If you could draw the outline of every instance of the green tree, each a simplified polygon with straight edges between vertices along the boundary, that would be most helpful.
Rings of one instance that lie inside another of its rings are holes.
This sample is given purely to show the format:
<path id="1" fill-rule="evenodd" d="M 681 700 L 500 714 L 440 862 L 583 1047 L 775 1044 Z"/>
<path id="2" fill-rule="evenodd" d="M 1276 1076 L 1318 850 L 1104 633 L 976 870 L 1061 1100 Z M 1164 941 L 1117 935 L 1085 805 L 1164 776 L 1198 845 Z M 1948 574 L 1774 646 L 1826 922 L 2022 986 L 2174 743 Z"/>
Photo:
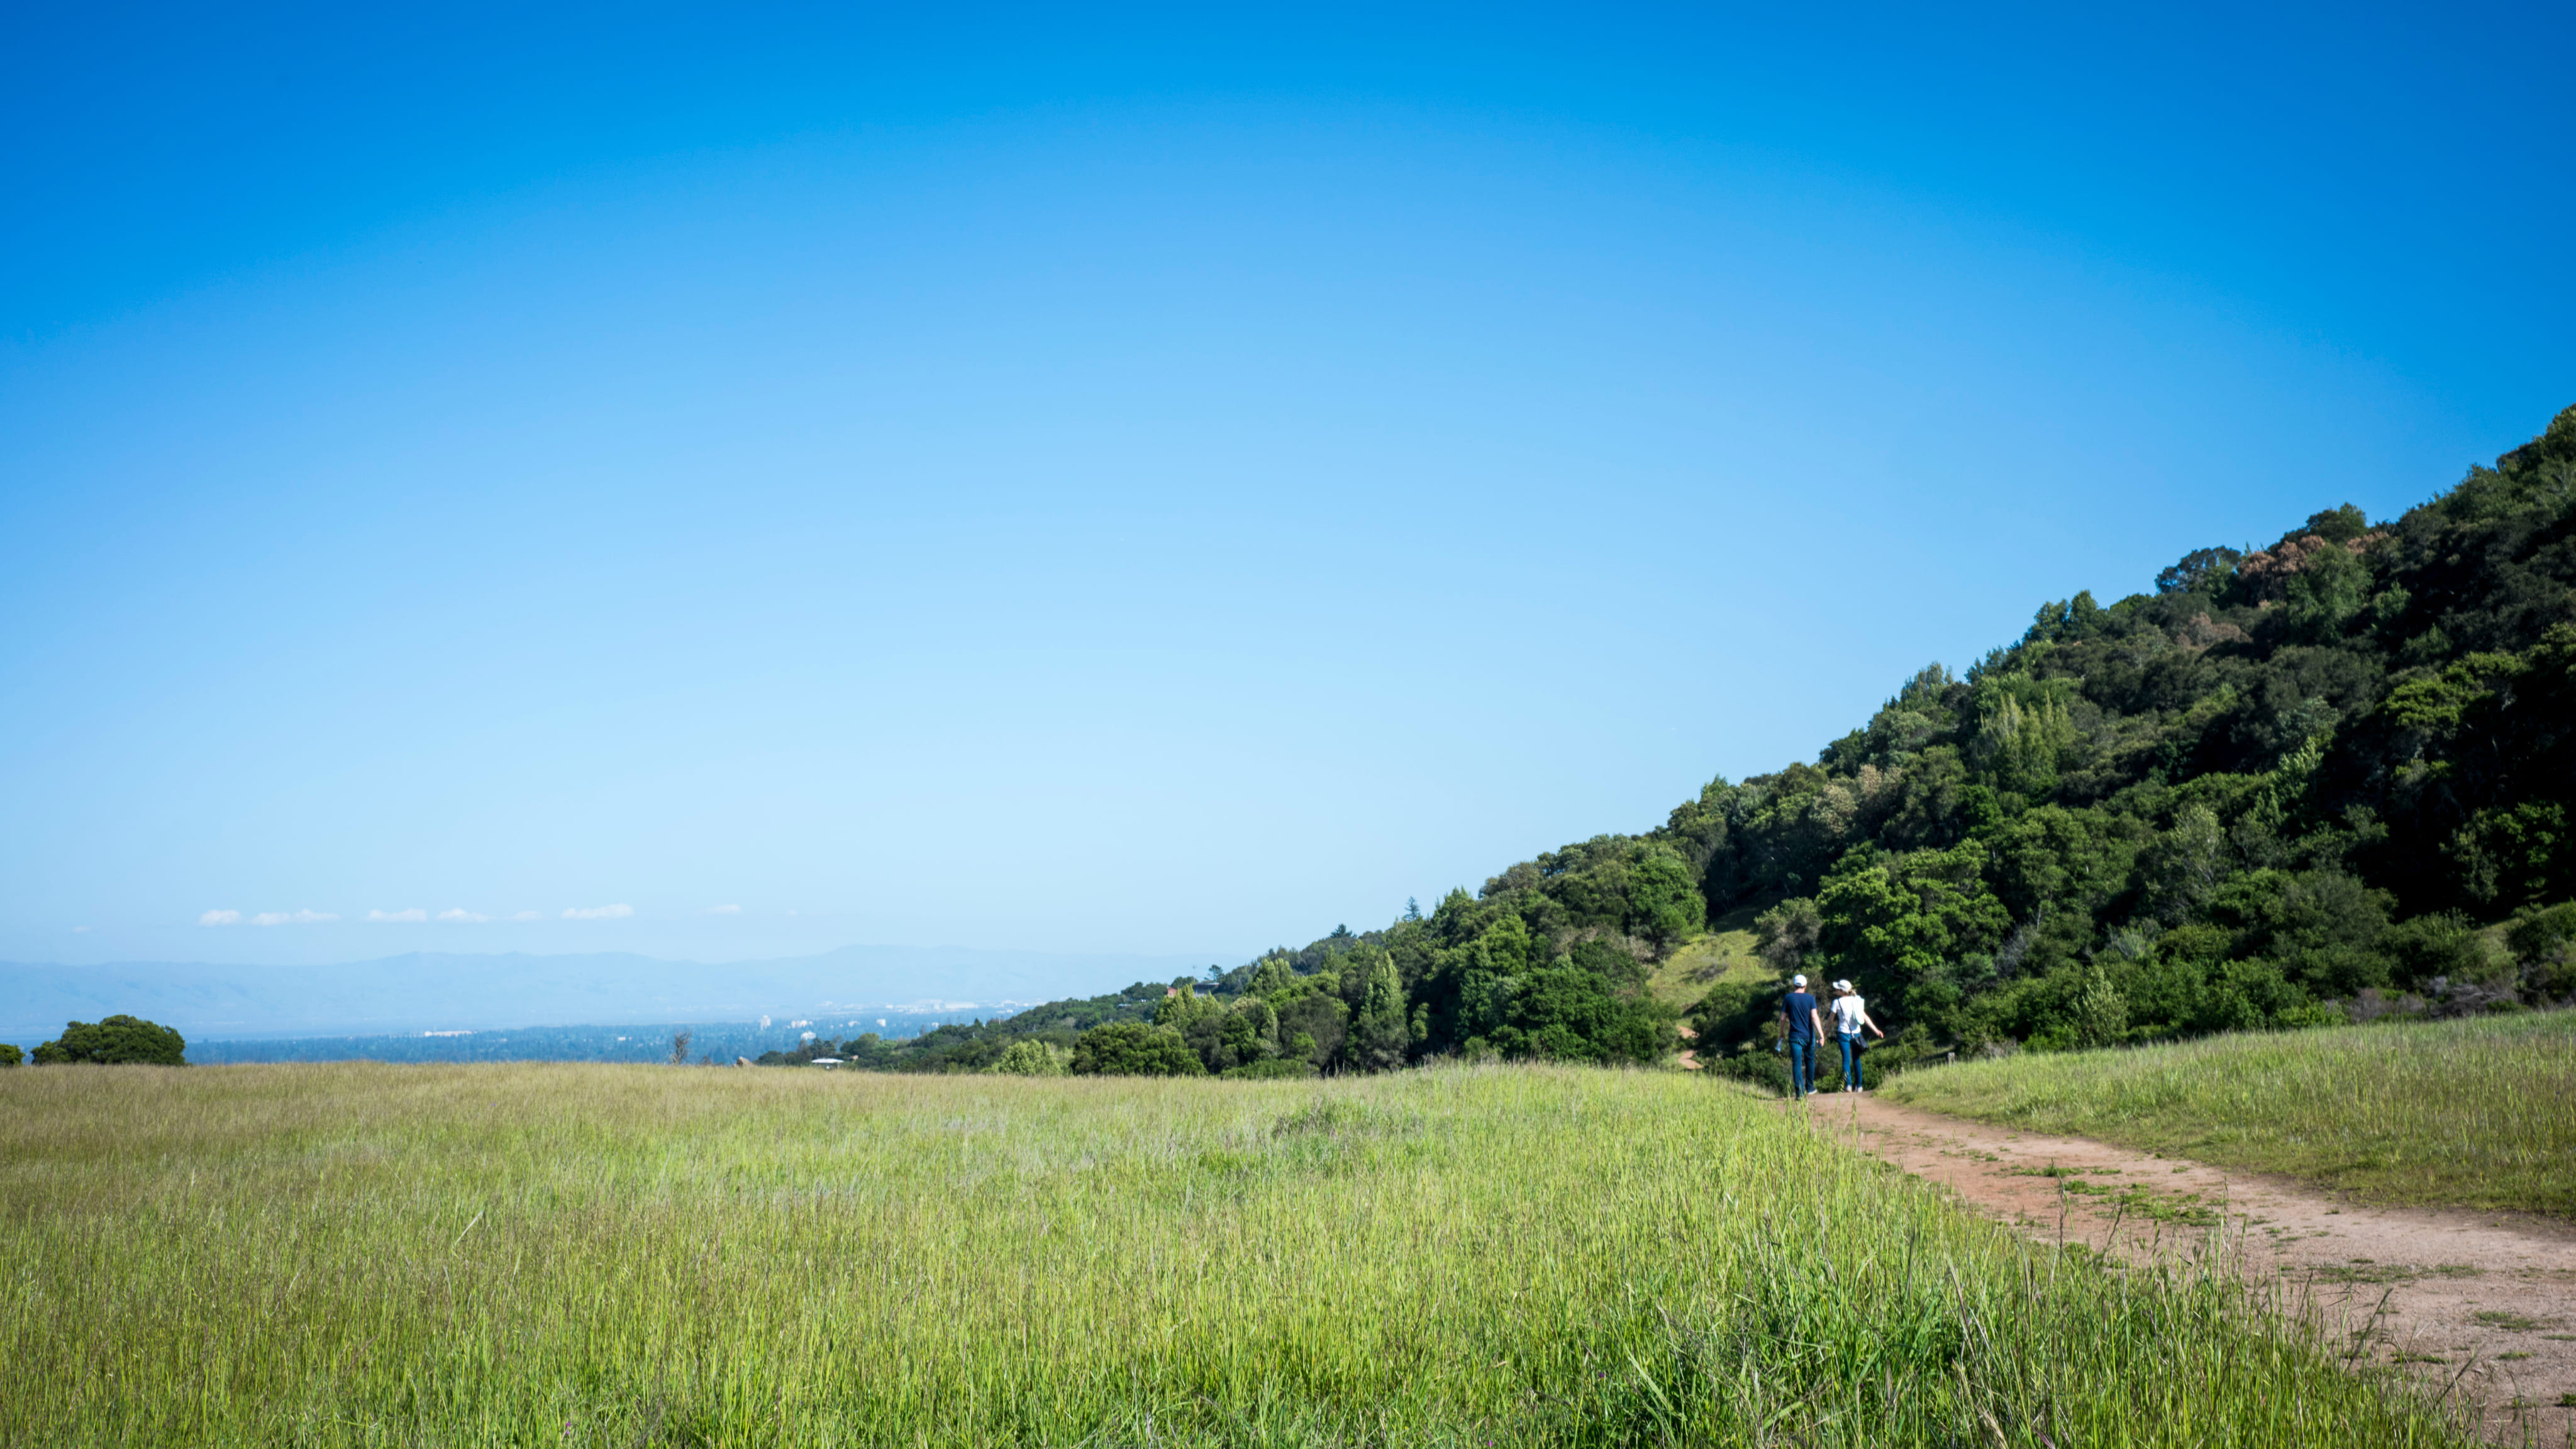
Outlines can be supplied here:
<path id="1" fill-rule="evenodd" d="M 2301 568 L 2284 580 L 2284 612 L 2290 626 L 2306 639 L 2321 640 L 2333 638 L 2361 611 L 2371 592 L 2372 579 L 2369 568 L 2347 548 L 2331 543 L 2306 554 Z"/>
<path id="2" fill-rule="evenodd" d="M 1246 989 L 1253 995 L 1268 997 L 1296 989 L 1296 976 L 1287 958 L 1281 954 L 1263 957 L 1255 969 Z"/>
<path id="3" fill-rule="evenodd" d="M 1449 1030 L 1435 1033 L 1446 1042 L 1473 1053 L 1489 1046 L 1489 1035 L 1507 1020 L 1522 974 L 1532 967 L 1536 944 L 1517 914 L 1501 914 L 1476 938 L 1446 953 L 1442 994 L 1450 1008 Z"/>
<path id="4" fill-rule="evenodd" d="M 1352 1063 L 1365 1069 L 1382 1070 L 1403 1065 L 1411 1038 L 1406 997 L 1392 957 L 1381 951 L 1367 969 L 1366 995 L 1351 1028 L 1348 1048 Z"/>
<path id="5" fill-rule="evenodd" d="M 2079 912 L 2088 917 L 2126 889 L 2134 855 L 2117 823 L 2099 811 L 2071 811 L 2053 804 L 2032 809 L 1994 833 L 1988 874 L 1997 895 L 2015 920 L 2027 921 L 2047 910 Z"/>
<path id="6" fill-rule="evenodd" d="M 2167 922 L 2179 922 L 2196 916 L 2231 872 L 2232 863 L 2224 832 L 2216 813 L 2204 804 L 2192 803 L 2177 813 L 2173 826 L 2150 843 L 2141 864 L 2148 902 Z"/>
<path id="7" fill-rule="evenodd" d="M 1809 953 L 1815 949 L 1824 925 L 1813 898 L 1793 897 L 1781 901 L 1755 918 L 1756 953 L 1784 977 L 1799 972 Z"/>
<path id="8" fill-rule="evenodd" d="M 1319 1068 L 1329 1067 L 1339 1059 L 1348 1034 L 1349 1010 L 1338 998 L 1320 991 L 1309 991 L 1278 1006 L 1278 1031 L 1287 1054 L 1303 1056 Z"/>
<path id="9" fill-rule="evenodd" d="M 2009 924 L 2008 913 L 1982 880 L 1986 848 L 1971 841 L 1949 851 L 1922 851 L 1891 857 L 1856 850 L 1828 878 L 1815 903 L 1822 921 L 1820 942 L 1832 953 L 1837 970 L 1884 969 L 1905 980 L 1919 979 L 1964 954 L 1993 951 Z"/>
<path id="10" fill-rule="evenodd" d="M 1075 1042 L 1069 1066 L 1072 1073 L 1088 1075 L 1205 1076 L 1207 1067 L 1175 1028 L 1135 1022 L 1112 1022 L 1088 1030 Z"/>
<path id="11" fill-rule="evenodd" d="M 2044 798 L 2056 789 L 2063 755 L 2075 735 L 2066 701 L 2073 682 L 2061 679 L 2035 680 L 2024 674 L 1982 680 L 1976 689 L 1980 721 L 1972 755 L 1992 774 L 1996 787 L 2030 799 Z"/>
<path id="12" fill-rule="evenodd" d="M 1521 977 L 1507 1018 L 1493 1029 L 1489 1041 L 1506 1056 L 1600 1063 L 1650 1063 L 1664 1058 L 1674 1046 L 1673 1015 L 1642 991 L 1622 990 L 1611 976 L 1575 965 L 1569 957 L 1529 972 Z"/>
<path id="13" fill-rule="evenodd" d="M 70 1022 L 59 1039 L 38 1046 L 33 1059 L 40 1066 L 70 1063 L 184 1065 L 184 1039 L 178 1031 L 128 1015 L 112 1015 L 97 1024 Z"/>
<path id="14" fill-rule="evenodd" d="M 1238 1061 L 1228 1050 L 1230 1016 L 1223 1005 L 1213 997 L 1200 997 L 1191 985 L 1180 985 L 1158 1004 L 1153 1015 L 1154 1024 L 1176 1030 L 1205 1068 L 1213 1072 Z M 1239 1040 L 1242 1031 L 1238 1026 L 1232 1032 Z"/>
<path id="15" fill-rule="evenodd" d="M 1627 885 L 1627 930 L 1665 949 L 1699 931 L 1704 924 L 1706 904 L 1693 871 L 1671 850 L 1649 849 L 1629 873 Z"/>
<path id="16" fill-rule="evenodd" d="M 2387 985 L 2391 966 L 2379 945 L 2387 924 L 2388 896 L 2337 870 L 2321 869 L 2295 873 L 2273 870 L 2254 870 L 2229 881 L 2211 901 L 2210 920 L 2237 932 L 2229 953 L 2240 960 L 2267 960 L 2293 985 L 2321 996 L 2346 996 L 2362 988 Z"/>
<path id="17" fill-rule="evenodd" d="M 23 1057 L 22 1049 L 14 1044 L 0 1043 L 0 1068 L 16 1067 L 21 1064 Z"/>
<path id="18" fill-rule="evenodd" d="M 1191 986 L 1181 986 L 1174 989 L 1157 1004 L 1152 1014 L 1152 1024 L 1170 1027 L 1185 1034 L 1188 1026 L 1199 1019 L 1223 1014 L 1223 1007 L 1213 999 L 1199 996 Z"/>

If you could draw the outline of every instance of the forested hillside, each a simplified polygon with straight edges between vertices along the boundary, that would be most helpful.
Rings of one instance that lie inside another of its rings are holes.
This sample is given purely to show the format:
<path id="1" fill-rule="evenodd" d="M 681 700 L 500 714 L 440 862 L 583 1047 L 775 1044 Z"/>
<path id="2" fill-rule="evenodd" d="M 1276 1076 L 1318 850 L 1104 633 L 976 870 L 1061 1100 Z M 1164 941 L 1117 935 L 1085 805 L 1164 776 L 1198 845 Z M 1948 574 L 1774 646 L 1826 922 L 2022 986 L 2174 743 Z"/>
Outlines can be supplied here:
<path id="1" fill-rule="evenodd" d="M 2560 1002 L 2576 994 L 2576 837 L 2576 407 L 2538 438 L 2396 520 L 2372 521 L 2351 505 L 2320 511 L 2263 549 L 2199 548 L 2162 572 L 2148 591 L 2103 606 L 2089 591 L 2042 607 L 2025 635 L 1956 675 L 1936 663 L 1913 677 L 1869 720 L 1804 764 L 1737 782 L 1718 778 L 1643 836 L 1604 836 L 1523 862 L 1384 929 L 1277 952 L 1179 995 L 1150 988 L 866 1052 L 873 1064 L 936 1069 L 1259 1071 L 1377 1069 L 1444 1052 L 1642 1062 L 1670 1051 L 1672 1011 L 1643 990 L 1647 965 L 1725 915 L 1753 921 L 1768 964 L 1856 980 L 1905 1055 L 2012 1040 L 2045 1048 Z M 1704 1052 L 1749 1047 L 1771 1008 L 1765 986 L 1717 983 L 1695 1009 Z"/>

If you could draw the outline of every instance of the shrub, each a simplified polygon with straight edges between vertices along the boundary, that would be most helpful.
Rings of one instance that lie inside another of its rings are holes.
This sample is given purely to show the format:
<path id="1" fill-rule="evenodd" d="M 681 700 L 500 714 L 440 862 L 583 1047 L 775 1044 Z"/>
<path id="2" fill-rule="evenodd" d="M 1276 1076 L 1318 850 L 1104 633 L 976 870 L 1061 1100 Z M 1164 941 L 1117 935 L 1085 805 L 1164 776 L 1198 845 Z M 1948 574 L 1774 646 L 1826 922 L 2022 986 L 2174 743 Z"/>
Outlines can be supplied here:
<path id="1" fill-rule="evenodd" d="M 2381 936 L 2380 947 L 2390 957 L 2396 986 L 2419 991 L 2436 980 L 2487 983 L 2502 974 L 2502 965 L 2478 928 L 2457 913 L 2435 913 L 2400 922 Z"/>
<path id="2" fill-rule="evenodd" d="M 997 1073 L 1030 1076 L 1062 1076 L 1067 1071 L 1069 1054 L 1050 1043 L 1034 1038 L 1021 1038 L 1010 1043 L 989 1070 Z"/>
<path id="3" fill-rule="evenodd" d="M 1726 1053 L 1751 1042 L 1766 1041 L 1777 1034 L 1772 1025 L 1778 1010 L 1779 990 L 1771 987 L 1757 988 L 1744 982 L 1723 982 L 1713 987 L 1692 1012 L 1691 1019 L 1703 1054 Z"/>
<path id="4" fill-rule="evenodd" d="M 0 1068 L 14 1067 L 20 1065 L 24 1055 L 21 1049 L 14 1044 L 0 1043 Z"/>
<path id="5" fill-rule="evenodd" d="M 1715 1058 L 1703 1063 L 1711 1075 L 1755 1084 L 1785 1096 L 1791 1091 L 1791 1079 L 1787 1055 L 1767 1049 L 1755 1049 Z"/>
<path id="6" fill-rule="evenodd" d="M 1914 1067 L 1943 1064 L 1949 1051 L 1939 1044 L 1928 1027 L 1919 1023 L 1892 1033 L 1884 1040 L 1871 1043 L 1865 1048 L 1864 1073 L 1873 1089 L 1884 1080 Z"/>
<path id="7" fill-rule="evenodd" d="M 2544 909 L 2527 910 L 2516 917 L 2506 929 L 2505 943 L 2523 967 L 2527 989 L 2536 1000 L 2553 1001 L 2576 994 L 2576 902 L 2564 902 Z"/>
<path id="8" fill-rule="evenodd" d="M 1312 1062 L 1300 1057 L 1280 1057 L 1233 1066 L 1217 1074 L 1221 1077 L 1231 1079 L 1311 1078 L 1318 1075 L 1318 1070 Z"/>
<path id="9" fill-rule="evenodd" d="M 39 1045 L 32 1059 L 41 1066 L 70 1063 L 184 1065 L 184 1039 L 178 1031 L 128 1015 L 112 1015 L 97 1024 L 70 1022 L 59 1039 Z"/>

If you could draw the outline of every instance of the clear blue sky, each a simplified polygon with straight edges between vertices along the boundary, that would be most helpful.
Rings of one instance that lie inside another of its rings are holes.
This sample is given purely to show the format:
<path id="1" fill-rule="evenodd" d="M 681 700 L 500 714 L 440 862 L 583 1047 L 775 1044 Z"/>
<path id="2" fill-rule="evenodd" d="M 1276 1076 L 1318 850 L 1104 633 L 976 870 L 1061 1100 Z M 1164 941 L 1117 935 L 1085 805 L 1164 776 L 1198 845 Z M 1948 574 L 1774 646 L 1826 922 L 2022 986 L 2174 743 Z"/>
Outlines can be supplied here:
<path id="1" fill-rule="evenodd" d="M 873 942 L 1189 953 L 1220 961 L 1396 912 L 1564 840 L 1650 826 L 1703 782 L 1810 758 L 1927 660 L 1963 665 L 2078 588 L 2116 598 L 2192 546 L 2267 539 L 2320 506 L 2402 510 L 2576 403 L 2576 103 L 2559 72 L 2576 28 L 2566 7 L 1871 10 L 1422 7 L 1121 9 L 61 7 L 15 15 L 0 90 L 0 957 L 299 961 L 428 949 L 629 949 L 719 959 Z"/>

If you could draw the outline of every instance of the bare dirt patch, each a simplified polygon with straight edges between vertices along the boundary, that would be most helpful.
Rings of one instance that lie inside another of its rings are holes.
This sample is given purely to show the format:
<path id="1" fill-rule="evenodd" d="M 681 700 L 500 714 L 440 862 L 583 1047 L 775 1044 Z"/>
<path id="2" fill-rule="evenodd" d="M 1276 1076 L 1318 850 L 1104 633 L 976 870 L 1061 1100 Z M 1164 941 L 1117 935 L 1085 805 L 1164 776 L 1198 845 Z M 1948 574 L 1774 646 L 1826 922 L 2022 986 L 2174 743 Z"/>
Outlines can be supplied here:
<path id="1" fill-rule="evenodd" d="M 2279 1179 L 2073 1138 L 2020 1132 L 1947 1117 L 1864 1095 L 1834 1094 L 1813 1098 L 1806 1110 L 1818 1128 L 1956 1193 L 1967 1204 L 2038 1234 L 2139 1260 L 2223 1239 L 2249 1273 L 2304 1290 L 2356 1363 L 2419 1374 L 2483 1405 L 2488 1429 L 2501 1442 L 2522 1442 L 2525 1434 L 2576 1434 L 2576 1387 L 2576 1228 L 2553 1220 L 2498 1213 L 2365 1206 Z"/>

